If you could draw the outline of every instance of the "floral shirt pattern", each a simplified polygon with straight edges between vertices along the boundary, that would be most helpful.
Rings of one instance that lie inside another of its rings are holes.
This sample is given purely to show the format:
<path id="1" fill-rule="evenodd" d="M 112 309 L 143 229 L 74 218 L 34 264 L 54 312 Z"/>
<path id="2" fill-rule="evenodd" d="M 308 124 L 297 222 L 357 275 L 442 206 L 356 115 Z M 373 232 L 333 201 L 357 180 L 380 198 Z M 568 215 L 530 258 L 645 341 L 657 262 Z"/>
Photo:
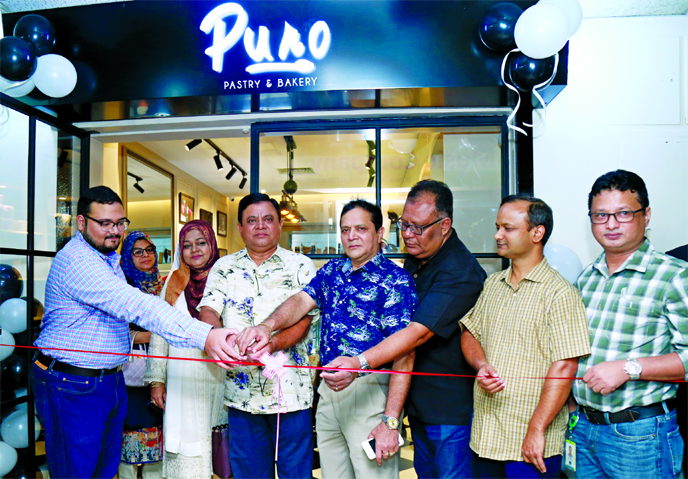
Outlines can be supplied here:
<path id="1" fill-rule="evenodd" d="M 302 290 L 312 297 L 322 312 L 322 322 L 320 352 L 322 364 L 327 364 L 339 356 L 355 356 L 376 345 L 388 336 L 407 326 L 415 311 L 418 303 L 414 283 L 410 274 L 380 253 L 359 269 L 353 270 L 351 260 L 347 258 L 331 260 L 318 271 L 316 277 Z"/>
<path id="2" fill-rule="evenodd" d="M 246 249 L 219 259 L 210 272 L 199 308 L 203 306 L 211 307 L 221 315 L 224 327 L 241 330 L 260 323 L 288 298 L 302 289 L 315 276 L 316 270 L 314 263 L 306 256 L 289 251 L 278 246 L 277 251 L 259 266 L 250 258 Z M 268 379 L 262 375 L 262 366 L 235 366 L 227 375 L 225 383 L 225 404 L 233 408 L 254 414 L 275 414 L 278 400 L 276 379 Z M 286 406 L 290 412 L 309 408 L 312 404 L 313 394 L 312 382 L 313 374 L 311 370 L 298 368 L 286 368 L 287 373 L 282 380 L 284 399 L 280 406 Z M 312 334 L 309 334 L 304 340 L 285 351 L 289 359 L 286 365 L 309 366 L 309 346 Z M 319 317 L 317 308 L 309 313 L 314 315 L 311 331 Z"/>

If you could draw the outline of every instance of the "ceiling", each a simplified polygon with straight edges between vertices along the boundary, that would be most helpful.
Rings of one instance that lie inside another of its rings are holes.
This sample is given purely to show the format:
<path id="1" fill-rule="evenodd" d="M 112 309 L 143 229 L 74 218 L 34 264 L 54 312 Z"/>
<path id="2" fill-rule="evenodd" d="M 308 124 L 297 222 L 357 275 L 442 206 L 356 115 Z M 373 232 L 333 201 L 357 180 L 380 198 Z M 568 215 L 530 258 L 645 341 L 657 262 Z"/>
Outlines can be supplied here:
<path id="1" fill-rule="evenodd" d="M 616 17 L 662 15 L 679 15 L 688 13 L 688 0 L 579 0 L 583 8 L 584 18 Z M 0 0 L 0 10 L 4 12 L 17 12 L 102 3 L 108 3 L 122 0 Z"/>

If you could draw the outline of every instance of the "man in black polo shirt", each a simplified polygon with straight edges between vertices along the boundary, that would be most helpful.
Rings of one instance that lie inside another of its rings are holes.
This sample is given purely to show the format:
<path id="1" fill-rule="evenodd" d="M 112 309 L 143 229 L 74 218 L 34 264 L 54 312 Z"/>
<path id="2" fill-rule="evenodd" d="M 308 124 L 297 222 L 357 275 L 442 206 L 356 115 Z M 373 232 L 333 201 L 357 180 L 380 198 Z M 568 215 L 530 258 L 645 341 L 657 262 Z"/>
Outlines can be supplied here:
<path id="1" fill-rule="evenodd" d="M 376 368 L 394 358 L 393 353 L 405 352 L 415 348 L 414 372 L 424 372 L 471 376 L 475 373 L 465 360 L 461 351 L 461 333 L 458 322 L 473 306 L 481 293 L 486 274 L 477 261 L 460 240 L 452 227 L 453 195 L 443 182 L 425 180 L 416 184 L 410 191 L 401 217 L 398 223 L 409 254 L 403 267 L 414 276 L 419 302 L 418 308 L 407 328 L 395 333 L 364 354 L 371 368 Z M 409 419 L 414 445 L 414 467 L 419 478 L 472 477 L 471 465 L 470 430 L 473 401 L 473 377 L 413 376 L 405 407 Z"/>

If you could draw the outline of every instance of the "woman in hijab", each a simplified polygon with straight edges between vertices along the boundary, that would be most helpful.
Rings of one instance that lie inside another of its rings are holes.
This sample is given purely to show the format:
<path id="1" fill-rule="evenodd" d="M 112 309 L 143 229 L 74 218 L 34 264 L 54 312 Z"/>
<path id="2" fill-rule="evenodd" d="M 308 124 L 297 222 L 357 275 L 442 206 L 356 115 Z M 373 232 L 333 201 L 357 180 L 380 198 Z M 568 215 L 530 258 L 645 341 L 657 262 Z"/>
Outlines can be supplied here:
<path id="1" fill-rule="evenodd" d="M 149 359 L 145 379 L 151 382 L 151 399 L 154 404 L 165 410 L 164 424 L 165 448 L 163 463 L 163 476 L 169 479 L 206 479 L 212 477 L 212 453 L 211 432 L 213 426 L 226 423 L 226 414 L 222 414 L 224 393 L 224 370 L 213 363 L 193 360 L 209 358 L 205 352 L 193 349 L 180 349 L 169 345 L 160 337 L 153 333 L 149 353 L 154 356 L 166 356 L 183 358 L 192 360 L 177 360 Z M 185 224 L 181 231 L 173 268 L 161 295 L 170 304 L 200 320 L 197 307 L 202 297 L 208 274 L 219 257 L 214 230 L 208 223 L 200 220 L 194 220 Z"/>
<path id="2" fill-rule="evenodd" d="M 162 416 L 148 409 L 149 395 L 147 386 L 135 387 L 127 385 L 128 406 L 125 420 L 121 461 L 118 475 L 120 479 L 135 479 L 137 475 L 137 465 L 141 465 L 143 479 L 161 478 L 162 464 Z M 121 253 L 121 265 L 128 283 L 146 293 L 159 295 L 165 282 L 159 273 L 156 248 L 148 235 L 139 231 L 131 231 L 123 242 Z M 133 338 L 133 349 L 141 350 L 141 354 L 147 354 L 151 333 L 132 323 L 130 323 L 130 334 Z"/>

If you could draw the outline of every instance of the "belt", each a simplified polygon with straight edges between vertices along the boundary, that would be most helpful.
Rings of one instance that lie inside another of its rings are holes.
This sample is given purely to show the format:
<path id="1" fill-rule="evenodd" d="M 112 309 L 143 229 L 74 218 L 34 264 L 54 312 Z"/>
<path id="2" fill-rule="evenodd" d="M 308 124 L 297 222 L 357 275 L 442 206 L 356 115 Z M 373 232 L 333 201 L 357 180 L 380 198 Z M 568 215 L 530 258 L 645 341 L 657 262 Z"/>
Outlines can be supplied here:
<path id="1" fill-rule="evenodd" d="M 606 413 L 586 406 L 580 405 L 580 409 L 585 415 L 591 424 L 600 425 L 633 422 L 642 419 L 659 416 L 666 413 L 663 403 L 666 403 L 666 406 L 669 411 L 675 409 L 675 399 L 670 400 L 645 406 L 635 406 L 613 413 Z"/>
<path id="2" fill-rule="evenodd" d="M 106 369 L 94 369 L 77 367 L 61 361 L 55 360 L 51 357 L 46 355 L 39 351 L 36 356 L 35 363 L 46 368 L 50 368 L 51 364 L 54 371 L 85 377 L 98 377 L 102 375 L 109 375 L 114 374 L 122 370 L 122 366 Z"/>

